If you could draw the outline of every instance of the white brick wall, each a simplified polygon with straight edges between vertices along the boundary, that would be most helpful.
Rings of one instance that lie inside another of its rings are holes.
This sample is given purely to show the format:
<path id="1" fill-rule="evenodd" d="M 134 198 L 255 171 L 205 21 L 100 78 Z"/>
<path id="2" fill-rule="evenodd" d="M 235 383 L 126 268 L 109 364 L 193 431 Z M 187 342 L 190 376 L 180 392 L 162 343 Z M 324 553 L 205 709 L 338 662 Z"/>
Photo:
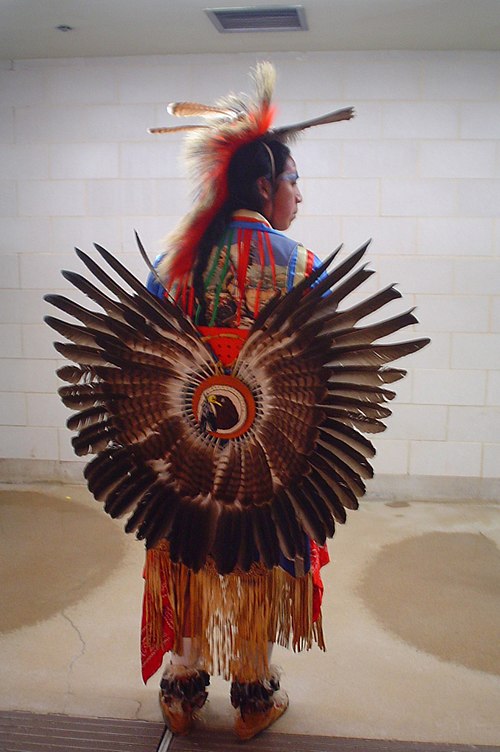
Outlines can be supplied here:
<path id="1" fill-rule="evenodd" d="M 295 148 L 304 196 L 300 216 L 290 232 L 322 256 L 342 241 L 350 249 L 372 236 L 370 263 L 377 273 L 366 289 L 397 281 L 408 306 L 418 305 L 419 333 L 432 336 L 433 345 L 404 364 L 410 375 L 399 385 L 388 432 L 377 438 L 376 472 L 390 475 L 451 476 L 491 479 L 500 478 L 500 53 L 463 52 L 331 53 L 271 55 L 278 68 L 278 123 L 289 122 L 351 104 L 356 107 L 356 120 L 310 131 Z M 94 240 L 117 252 L 136 273 L 146 275 L 134 247 L 133 230 L 138 229 L 152 256 L 161 248 L 161 241 L 188 206 L 188 186 L 180 164 L 180 138 L 147 136 L 146 127 L 167 123 L 164 104 L 177 98 L 210 101 L 229 91 L 248 88 L 247 70 L 261 55 L 195 55 L 114 59 L 23 61 L 0 67 L 0 343 L 3 360 L 0 378 L 0 455 L 9 459 L 67 462 L 74 459 L 65 422 L 67 413 L 54 394 L 58 384 L 54 371 L 60 362 L 51 346 L 52 334 L 41 321 L 49 307 L 41 300 L 44 291 L 69 289 L 58 270 L 80 266 L 72 251 L 74 244 L 88 250 Z"/>

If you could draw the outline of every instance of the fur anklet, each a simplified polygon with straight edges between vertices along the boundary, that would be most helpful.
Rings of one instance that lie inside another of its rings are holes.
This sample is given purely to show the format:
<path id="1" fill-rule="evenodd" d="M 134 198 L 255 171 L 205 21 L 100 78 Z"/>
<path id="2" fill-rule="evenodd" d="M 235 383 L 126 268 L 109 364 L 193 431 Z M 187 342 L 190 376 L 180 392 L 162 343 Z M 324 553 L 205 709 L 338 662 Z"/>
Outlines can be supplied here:
<path id="1" fill-rule="evenodd" d="M 247 683 L 235 681 L 232 682 L 230 696 L 233 707 L 239 709 L 242 717 L 250 713 L 263 713 L 273 706 L 273 695 L 280 689 L 279 676 L 277 673 L 273 673 L 270 678 L 265 680 Z"/>
<path id="2" fill-rule="evenodd" d="M 166 671 L 160 683 L 162 697 L 165 703 L 172 704 L 176 702 L 180 702 L 183 710 L 186 712 L 201 708 L 205 703 L 208 695 L 206 688 L 210 683 L 210 677 L 208 673 L 201 670 L 179 666 L 179 667 L 170 666 Z"/>

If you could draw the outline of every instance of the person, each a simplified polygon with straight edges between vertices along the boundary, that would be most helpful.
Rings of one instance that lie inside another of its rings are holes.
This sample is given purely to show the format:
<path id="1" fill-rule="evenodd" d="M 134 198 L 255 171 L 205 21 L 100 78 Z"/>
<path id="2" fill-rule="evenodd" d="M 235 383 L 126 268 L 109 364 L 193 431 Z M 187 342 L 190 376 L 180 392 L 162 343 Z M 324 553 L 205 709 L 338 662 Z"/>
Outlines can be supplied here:
<path id="1" fill-rule="evenodd" d="M 275 722 L 289 705 L 270 660 L 274 643 L 298 650 L 324 646 L 321 618 L 321 567 L 329 561 L 325 544 L 366 490 L 364 479 L 373 476 L 374 446 L 365 435 L 385 430 L 386 403 L 396 395 L 384 386 L 402 378 L 406 372 L 386 365 L 427 345 L 427 338 L 385 343 L 377 341 L 417 321 L 411 310 L 377 323 L 357 324 L 401 295 L 392 285 L 344 309 L 341 302 L 374 273 L 360 264 L 368 243 L 328 270 L 339 249 L 321 264 L 309 250 L 286 235 L 301 202 L 297 168 L 287 143 L 306 128 L 352 118 L 352 107 L 283 128 L 273 128 L 274 68 L 264 62 L 255 72 L 257 99 L 230 96 L 212 108 L 187 101 L 170 107 L 172 115 L 201 115 L 208 124 L 188 126 L 187 155 L 197 189 L 195 204 L 168 239 L 167 250 L 152 267 L 146 288 L 113 255 L 97 244 L 96 250 L 121 283 L 78 248 L 77 255 L 105 291 L 77 273 L 64 272 L 64 277 L 103 309 L 98 313 L 57 294 L 44 299 L 74 318 L 77 324 L 46 316 L 45 321 L 70 342 L 54 342 L 57 352 L 74 363 L 56 371 L 66 385 L 58 391 L 66 407 L 79 410 L 66 423 L 77 435 L 71 440 L 77 455 L 96 454 L 83 470 L 90 491 L 113 518 L 130 513 L 124 529 L 146 543 L 141 641 L 142 674 L 145 682 L 158 671 L 169 653 L 160 688 L 160 702 L 166 722 L 174 733 L 188 733 L 197 710 L 205 703 L 211 674 L 231 680 L 231 702 L 236 709 L 235 730 L 240 739 L 249 739 Z M 151 129 L 162 134 L 180 128 Z"/>
<path id="2" fill-rule="evenodd" d="M 199 244 L 192 269 L 183 286 L 176 285 L 169 291 L 203 332 L 211 334 L 210 342 L 217 350 L 217 331 L 220 345 L 230 328 L 241 332 L 249 329 L 264 306 L 278 294 L 283 294 L 320 265 L 319 260 L 303 246 L 285 235 L 296 216 L 302 197 L 299 187 L 297 167 L 288 147 L 279 141 L 263 137 L 242 146 L 231 159 L 227 172 L 228 198 L 211 222 Z M 246 658 L 241 661 L 241 644 L 229 657 L 229 670 L 221 673 L 232 680 L 231 699 L 237 710 L 235 730 L 240 739 L 248 739 L 270 725 L 284 713 L 288 704 L 288 697 L 280 687 L 277 669 L 269 665 L 273 642 L 288 643 L 290 635 L 283 622 L 275 629 L 276 610 L 287 612 L 285 620 L 290 620 L 290 583 L 293 577 L 300 583 L 297 592 L 306 590 L 305 602 L 292 604 L 304 610 L 300 618 L 295 615 L 294 646 L 311 645 L 313 636 L 324 649 L 320 611 L 323 588 L 319 569 L 328 561 L 327 549 L 306 540 L 304 561 L 290 562 L 283 555 L 280 566 L 289 579 L 273 589 L 274 609 L 262 597 L 255 610 L 243 595 L 239 609 L 225 609 L 220 597 L 212 607 L 222 620 L 233 620 L 229 628 L 235 633 L 252 630 L 249 621 L 261 624 L 261 636 L 250 641 L 245 647 Z M 177 614 L 176 628 L 183 636 L 181 652 L 172 651 L 162 679 L 160 699 L 165 719 L 173 732 L 186 733 L 190 728 L 194 712 L 204 704 L 210 671 L 214 671 L 213 658 L 200 655 L 201 633 L 195 635 L 189 619 L 189 603 L 184 603 L 184 613 Z M 158 269 L 165 279 L 165 255 L 156 260 L 156 272 L 149 275 L 148 289 L 162 299 L 167 293 L 159 278 Z M 243 575 L 245 593 L 260 580 L 274 581 L 273 573 L 258 564 L 257 558 L 252 573 Z M 183 600 L 174 582 L 167 582 L 163 587 L 169 594 L 163 605 L 164 610 Z M 175 636 L 170 627 L 170 634 L 162 637 L 164 650 L 175 645 Z M 219 652 L 231 650 L 227 645 L 219 644 Z M 233 581 L 239 575 L 233 573 L 225 578 Z M 158 551 L 153 551 L 149 559 L 158 558 Z M 163 566 L 163 571 L 170 569 L 168 560 Z"/>

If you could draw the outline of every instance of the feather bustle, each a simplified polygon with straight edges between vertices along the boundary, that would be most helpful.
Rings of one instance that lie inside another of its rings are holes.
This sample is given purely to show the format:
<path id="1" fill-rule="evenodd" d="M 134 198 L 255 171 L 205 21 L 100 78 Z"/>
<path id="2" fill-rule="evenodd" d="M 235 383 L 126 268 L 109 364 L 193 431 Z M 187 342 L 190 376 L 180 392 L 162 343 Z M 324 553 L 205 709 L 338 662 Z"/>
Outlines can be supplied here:
<path id="1" fill-rule="evenodd" d="M 67 271 L 66 278 L 101 306 L 105 313 L 93 313 L 59 296 L 47 296 L 48 301 L 80 321 L 82 325 L 47 316 L 47 323 L 71 342 L 55 345 L 61 353 L 73 359 L 77 366 L 60 369 L 60 375 L 70 383 L 58 391 L 66 405 L 82 409 L 67 422 L 79 434 L 72 440 L 77 453 L 99 452 L 84 470 L 90 490 L 112 517 L 133 510 L 126 527 L 151 547 L 168 537 L 173 559 L 197 571 L 212 552 L 219 570 L 228 574 L 237 564 L 247 572 L 257 554 L 268 568 L 278 564 L 281 550 L 290 559 L 304 557 L 303 531 L 320 544 L 333 535 L 336 522 L 345 522 L 345 509 L 355 509 L 365 488 L 362 478 L 371 477 L 372 444 L 360 433 L 381 431 L 390 410 L 380 404 L 395 395 L 382 385 L 401 379 L 405 371 L 384 364 L 424 347 L 426 339 L 384 344 L 375 342 L 417 322 L 412 311 L 366 326 L 355 327 L 360 320 L 400 295 L 393 286 L 342 312 L 337 305 L 373 273 L 358 265 L 366 250 L 366 244 L 331 271 L 327 270 L 338 249 L 314 274 L 283 297 L 275 297 L 259 315 L 233 369 L 233 376 L 247 382 L 258 396 L 256 419 L 248 435 L 223 447 L 202 433 L 195 422 L 186 421 L 183 380 L 188 372 L 191 392 L 207 377 L 215 373 L 213 360 L 192 323 L 169 299 L 159 301 L 104 248 L 95 246 L 102 258 L 133 292 L 127 292 L 85 253 L 76 252 L 99 282 L 119 300 L 115 302 L 80 275 Z"/>

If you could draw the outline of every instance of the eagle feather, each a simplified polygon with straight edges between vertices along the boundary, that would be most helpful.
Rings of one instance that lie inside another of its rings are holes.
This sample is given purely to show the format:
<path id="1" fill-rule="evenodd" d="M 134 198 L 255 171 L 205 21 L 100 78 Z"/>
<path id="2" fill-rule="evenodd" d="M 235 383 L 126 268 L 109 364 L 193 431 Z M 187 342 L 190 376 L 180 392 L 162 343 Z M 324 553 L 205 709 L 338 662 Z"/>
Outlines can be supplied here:
<path id="1" fill-rule="evenodd" d="M 238 567 L 247 572 L 257 557 L 269 568 L 278 565 L 281 556 L 300 561 L 306 553 L 306 535 L 321 545 L 345 522 L 347 509 L 356 509 L 373 470 L 369 462 L 376 450 L 365 434 L 381 433 L 391 412 L 386 405 L 396 394 L 385 386 L 401 380 L 407 371 L 386 365 L 427 345 L 425 337 L 401 342 L 379 342 L 418 321 L 411 310 L 365 326 L 359 323 L 402 295 L 392 285 L 349 307 L 339 308 L 345 298 L 373 274 L 362 262 L 368 243 L 338 263 L 339 248 L 309 277 L 283 296 L 275 295 L 257 316 L 229 376 L 246 387 L 255 403 L 255 415 L 242 433 L 226 438 L 202 425 L 193 400 L 207 379 L 217 379 L 222 369 L 194 325 L 170 298 L 158 299 L 107 250 L 96 244 L 99 262 L 79 250 L 75 251 L 97 284 L 70 270 L 62 275 L 102 310 L 95 312 L 60 295 L 47 295 L 45 300 L 72 319 L 67 322 L 50 315 L 44 320 L 68 341 L 54 344 L 58 352 L 76 364 L 58 369 L 58 376 L 67 383 L 58 390 L 64 404 L 78 411 L 68 419 L 67 426 L 76 433 L 72 443 L 77 455 L 96 454 L 83 471 L 91 492 L 113 518 L 129 514 L 125 527 L 150 547 L 167 538 L 172 558 L 197 571 L 211 556 L 219 573 L 226 574 Z M 261 98 L 270 95 L 272 84 L 262 84 Z M 235 108 L 232 100 L 220 110 Z"/>

